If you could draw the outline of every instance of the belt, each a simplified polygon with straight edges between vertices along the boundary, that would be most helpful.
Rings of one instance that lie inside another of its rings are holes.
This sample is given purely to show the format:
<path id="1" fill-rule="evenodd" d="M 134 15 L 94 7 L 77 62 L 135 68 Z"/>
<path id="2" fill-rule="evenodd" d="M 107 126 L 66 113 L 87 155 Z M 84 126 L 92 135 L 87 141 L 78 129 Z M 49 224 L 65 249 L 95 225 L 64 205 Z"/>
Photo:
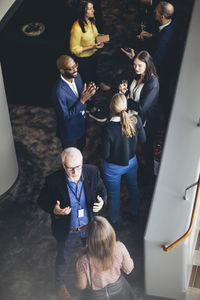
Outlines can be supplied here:
<path id="1" fill-rule="evenodd" d="M 71 230 L 76 231 L 81 231 L 87 228 L 88 226 L 88 224 L 81 227 L 77 228 L 71 228 Z"/>

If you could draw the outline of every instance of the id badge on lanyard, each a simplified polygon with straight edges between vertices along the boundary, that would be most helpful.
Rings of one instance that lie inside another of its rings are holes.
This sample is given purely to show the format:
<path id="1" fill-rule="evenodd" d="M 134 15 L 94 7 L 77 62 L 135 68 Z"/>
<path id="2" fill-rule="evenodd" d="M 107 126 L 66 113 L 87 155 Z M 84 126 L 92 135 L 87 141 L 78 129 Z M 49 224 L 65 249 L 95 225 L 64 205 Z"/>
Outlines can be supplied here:
<path id="1" fill-rule="evenodd" d="M 79 209 L 78 212 L 78 218 L 80 218 L 84 217 L 84 209 Z"/>

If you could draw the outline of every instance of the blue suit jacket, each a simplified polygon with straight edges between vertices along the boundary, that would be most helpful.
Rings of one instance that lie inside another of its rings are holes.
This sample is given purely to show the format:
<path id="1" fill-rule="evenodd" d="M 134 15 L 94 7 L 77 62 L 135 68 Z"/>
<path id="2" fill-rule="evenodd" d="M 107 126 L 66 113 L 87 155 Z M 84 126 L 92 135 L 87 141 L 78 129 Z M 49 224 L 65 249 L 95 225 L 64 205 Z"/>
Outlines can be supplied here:
<path id="1" fill-rule="evenodd" d="M 152 55 L 155 66 L 159 75 L 164 72 L 167 73 L 169 72 L 171 68 L 173 68 L 174 61 L 173 57 L 176 57 L 175 52 L 176 48 L 175 44 L 177 35 L 177 29 L 174 21 L 171 21 L 171 23 L 165 27 L 153 37 L 154 50 L 153 51 Z"/>
<path id="2" fill-rule="evenodd" d="M 80 102 L 78 97 L 77 97 L 67 83 L 63 80 L 60 77 L 53 87 L 52 92 L 52 102 L 55 108 L 57 116 L 57 136 L 63 141 L 71 141 L 76 140 L 80 138 L 84 135 L 85 131 L 86 113 L 85 109 L 85 105 Z M 79 96 L 83 90 L 83 85 L 82 80 L 79 74 L 75 80 Z"/>

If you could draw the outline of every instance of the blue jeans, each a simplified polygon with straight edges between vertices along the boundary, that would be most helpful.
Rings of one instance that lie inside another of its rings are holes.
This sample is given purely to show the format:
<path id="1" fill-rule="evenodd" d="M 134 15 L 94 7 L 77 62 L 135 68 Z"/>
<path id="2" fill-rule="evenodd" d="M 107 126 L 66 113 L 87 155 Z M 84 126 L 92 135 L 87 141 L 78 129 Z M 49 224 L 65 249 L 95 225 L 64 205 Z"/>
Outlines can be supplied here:
<path id="1" fill-rule="evenodd" d="M 65 285 L 66 283 L 66 278 L 70 261 L 71 260 L 72 252 L 77 241 L 81 240 L 83 246 L 87 245 L 86 244 L 86 240 L 88 232 L 88 228 L 85 229 L 81 231 L 76 231 L 70 230 L 66 239 L 67 240 L 59 241 L 57 243 L 57 254 L 55 266 L 55 276 L 56 284 L 59 285 Z"/>
<path id="2" fill-rule="evenodd" d="M 136 156 L 134 156 L 129 162 L 128 166 L 122 166 L 110 163 L 104 161 L 103 164 L 104 179 L 109 193 L 110 198 L 109 205 L 109 212 L 110 218 L 113 223 L 117 222 L 119 217 L 120 211 L 120 190 L 121 176 L 125 174 L 126 178 L 126 181 L 128 189 L 131 202 L 131 214 L 135 216 L 138 212 L 140 198 L 138 186 L 137 181 L 137 173 L 138 165 Z"/>

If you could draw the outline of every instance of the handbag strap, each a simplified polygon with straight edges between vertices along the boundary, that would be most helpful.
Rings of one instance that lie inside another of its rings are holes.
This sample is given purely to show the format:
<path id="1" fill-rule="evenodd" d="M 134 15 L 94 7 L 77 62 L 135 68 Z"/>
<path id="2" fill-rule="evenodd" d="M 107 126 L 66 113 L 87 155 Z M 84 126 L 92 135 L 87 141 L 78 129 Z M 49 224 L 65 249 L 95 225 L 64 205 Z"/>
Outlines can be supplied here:
<path id="1" fill-rule="evenodd" d="M 88 253 L 87 254 L 88 263 L 89 267 L 89 271 L 90 281 L 91 282 L 90 287 L 92 290 L 92 272 L 91 268 L 90 261 Z"/>
<path id="2" fill-rule="evenodd" d="M 87 252 L 87 256 L 89 268 L 89 274 L 91 283 L 90 288 L 92 291 L 92 273 L 90 261 L 88 253 Z M 105 290 L 106 294 L 106 299 L 109 300 L 110 300 L 109 294 L 107 289 L 107 285 L 105 288 L 102 289 Z"/>

